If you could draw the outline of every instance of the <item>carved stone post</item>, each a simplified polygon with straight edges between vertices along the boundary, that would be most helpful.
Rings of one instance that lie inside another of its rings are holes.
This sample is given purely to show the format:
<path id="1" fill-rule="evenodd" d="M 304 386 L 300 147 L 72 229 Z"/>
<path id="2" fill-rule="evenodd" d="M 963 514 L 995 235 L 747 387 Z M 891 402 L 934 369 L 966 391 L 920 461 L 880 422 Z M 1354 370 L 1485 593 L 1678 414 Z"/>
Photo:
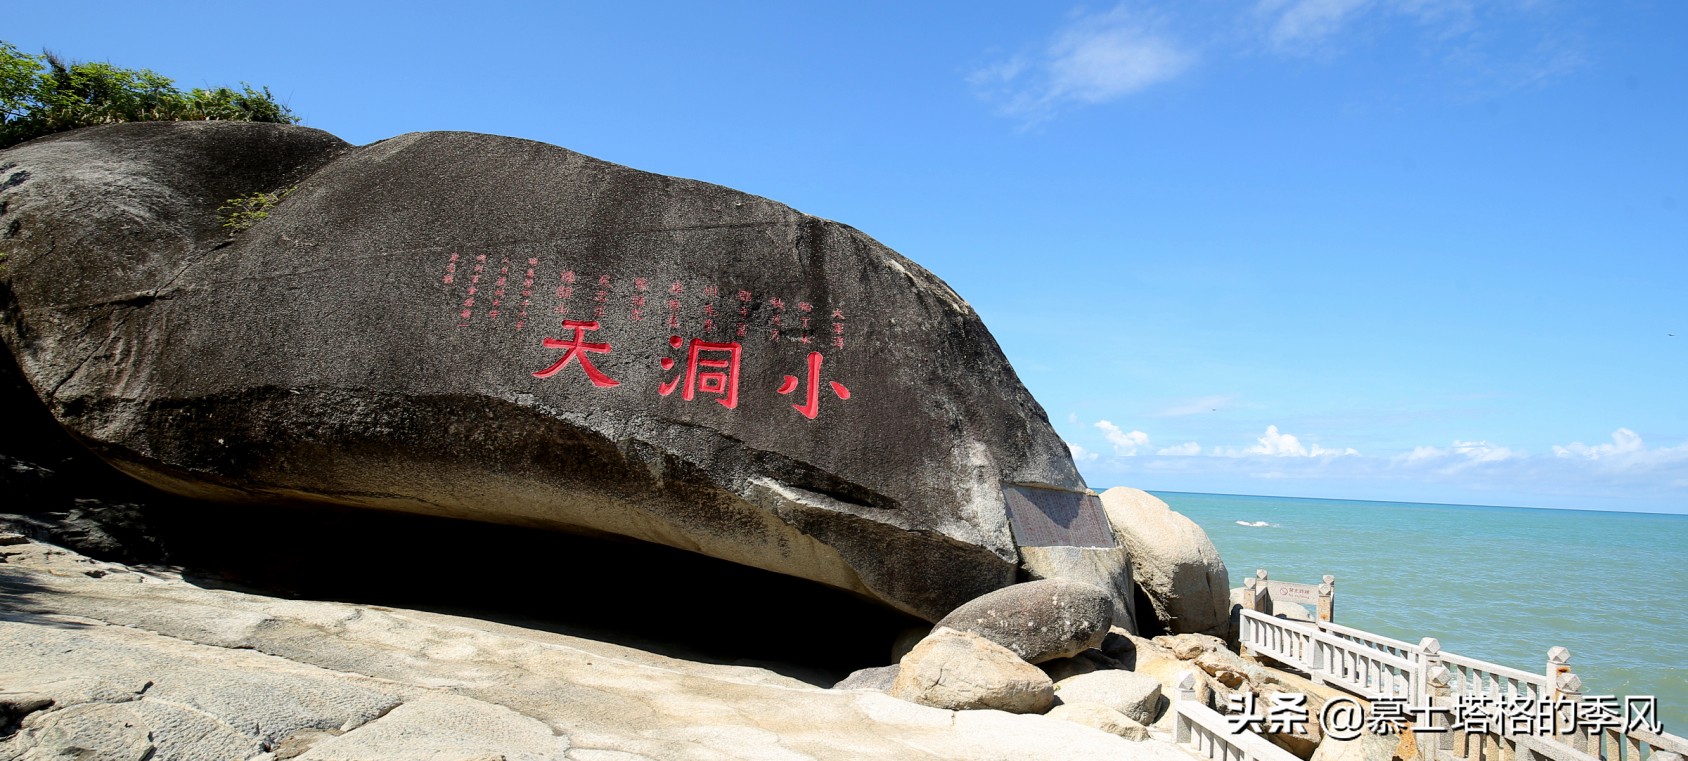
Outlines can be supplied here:
<path id="1" fill-rule="evenodd" d="M 1565 701 L 1559 709 L 1555 729 L 1565 727 L 1569 733 L 1563 737 L 1562 741 L 1574 749 L 1599 757 L 1600 738 L 1598 734 L 1579 734 L 1574 731 L 1577 726 L 1576 705 L 1580 700 L 1583 689 L 1581 678 L 1567 670 L 1556 677 L 1554 699 Z"/>
<path id="2" fill-rule="evenodd" d="M 1571 653 L 1567 648 L 1555 646 L 1548 650 L 1544 675 L 1550 692 L 1541 696 L 1541 700 L 1556 700 L 1560 698 L 1558 687 L 1560 678 L 1571 673 Z M 1551 739 L 1569 744 L 1573 747 L 1580 747 L 1576 737 L 1561 734 L 1561 728 L 1565 728 L 1566 733 L 1575 729 L 1574 714 L 1570 721 L 1564 720 L 1562 711 L 1556 713 L 1555 724 Z"/>
<path id="3" fill-rule="evenodd" d="M 1565 647 L 1554 647 L 1549 649 L 1547 656 L 1545 675 L 1550 688 L 1556 686 L 1559 675 L 1563 673 L 1570 673 L 1571 652 Z"/>
<path id="4" fill-rule="evenodd" d="M 1431 671 L 1436 668 L 1441 668 L 1440 645 L 1438 639 L 1431 637 L 1424 637 L 1419 644 L 1419 652 L 1415 659 L 1417 663 L 1412 682 L 1412 694 L 1409 702 L 1424 701 L 1430 693 L 1429 676 Z"/>
<path id="5" fill-rule="evenodd" d="M 1275 611 L 1269 589 L 1267 569 L 1257 569 L 1256 576 L 1257 580 L 1256 589 L 1257 598 L 1254 610 L 1271 616 Z"/>
<path id="6" fill-rule="evenodd" d="M 1452 673 L 1438 662 L 1427 666 L 1424 672 L 1426 692 L 1421 699 L 1428 707 L 1449 709 L 1448 713 L 1431 712 L 1434 723 L 1442 727 L 1444 731 L 1433 735 L 1433 740 L 1422 745 L 1431 761 L 1447 761 L 1457 756 L 1464 757 L 1464 730 L 1453 730 L 1454 721 L 1451 712 L 1454 700 L 1451 694 Z M 1435 639 L 1427 638 L 1420 644 L 1435 643 Z M 1439 642 L 1436 646 L 1439 657 Z"/>
<path id="7" fill-rule="evenodd" d="M 1318 589 L 1317 613 L 1316 619 L 1321 622 L 1333 622 L 1334 608 L 1334 575 L 1323 575 L 1321 584 Z"/>
<path id="8" fill-rule="evenodd" d="M 1250 655 L 1248 644 L 1252 634 L 1254 623 L 1239 612 L 1237 625 L 1238 639 L 1238 654 L 1246 657 Z M 1251 576 L 1244 579 L 1240 609 L 1252 611 L 1258 611 L 1257 586 L 1258 582 L 1256 578 Z"/>
<path id="9" fill-rule="evenodd" d="M 1174 741 L 1178 744 L 1188 744 L 1191 739 L 1191 724 L 1175 713 L 1180 709 L 1177 703 L 1195 702 L 1197 695 L 1197 681 L 1193 672 L 1187 670 L 1180 673 L 1176 682 L 1176 689 L 1175 704 L 1169 708 L 1175 712 L 1174 719 Z"/>

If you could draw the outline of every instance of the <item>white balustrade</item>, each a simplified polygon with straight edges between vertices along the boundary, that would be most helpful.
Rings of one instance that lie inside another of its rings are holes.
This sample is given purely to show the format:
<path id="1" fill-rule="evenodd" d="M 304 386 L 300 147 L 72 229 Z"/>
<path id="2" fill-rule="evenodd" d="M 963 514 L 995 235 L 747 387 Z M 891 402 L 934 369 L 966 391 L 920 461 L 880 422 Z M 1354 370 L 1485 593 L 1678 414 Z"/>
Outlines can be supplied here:
<path id="1" fill-rule="evenodd" d="M 1518 701 L 1579 701 L 1583 691 L 1580 680 L 1570 671 L 1570 652 L 1558 646 L 1549 651 L 1545 673 L 1534 673 L 1440 651 L 1439 642 L 1429 637 L 1416 645 L 1325 621 L 1310 623 L 1277 618 L 1245 607 L 1240 610 L 1239 643 L 1245 649 L 1305 672 L 1316 681 L 1339 687 L 1367 699 L 1400 698 L 1411 704 L 1423 704 L 1433 698 L 1445 706 L 1461 698 L 1506 704 Z M 1551 739 L 1491 732 L 1478 744 L 1515 761 L 1688 761 L 1688 739 L 1672 734 L 1650 732 L 1643 728 L 1606 729 L 1597 734 L 1552 735 Z M 1228 761 L 1222 757 L 1206 756 L 1217 761 Z"/>

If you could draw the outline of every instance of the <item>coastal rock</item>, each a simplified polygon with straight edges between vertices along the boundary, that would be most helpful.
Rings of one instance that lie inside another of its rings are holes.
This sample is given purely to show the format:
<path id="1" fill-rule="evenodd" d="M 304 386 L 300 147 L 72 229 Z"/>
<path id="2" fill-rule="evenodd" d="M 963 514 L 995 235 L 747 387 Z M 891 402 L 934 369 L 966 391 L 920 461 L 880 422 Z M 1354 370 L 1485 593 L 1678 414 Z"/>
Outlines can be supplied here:
<path id="1" fill-rule="evenodd" d="M 1262 734 L 1267 740 L 1306 761 L 1314 755 L 1324 738 L 1318 719 L 1325 703 L 1323 697 L 1302 692 L 1297 694 L 1308 695 L 1305 706 L 1311 719 L 1300 726 L 1302 731 L 1288 732 L 1266 732 Z M 1268 706 L 1274 704 L 1274 695 L 1298 693 L 1271 684 L 1262 688 L 1257 693 L 1259 704 Z"/>
<path id="2" fill-rule="evenodd" d="M 935 626 L 975 633 L 1010 650 L 1027 662 L 1035 664 L 1057 658 L 1072 656 L 1099 645 L 1109 630 L 1113 606 L 1108 593 L 1092 585 L 1059 579 L 1047 579 L 1013 585 L 976 598 L 950 612 Z"/>
<path id="3" fill-rule="evenodd" d="M 833 689 L 845 690 L 854 689 L 868 689 L 889 693 L 895 682 L 900 669 L 898 663 L 887 666 L 864 668 L 851 673 L 844 679 L 833 685 Z"/>
<path id="4" fill-rule="evenodd" d="M 1129 553 L 1133 577 L 1152 610 L 1139 610 L 1138 633 L 1159 633 L 1150 630 L 1149 618 L 1157 629 L 1169 633 L 1200 633 L 1226 637 L 1230 628 L 1230 597 L 1228 572 L 1218 552 L 1207 535 L 1192 520 L 1171 510 L 1164 502 L 1143 491 L 1126 487 L 1116 487 L 1101 494 L 1101 501 L 1117 536 Z"/>
<path id="5" fill-rule="evenodd" d="M 1153 679 L 1161 686 L 1161 695 L 1169 700 L 1178 693 L 1178 685 L 1186 673 L 1192 673 L 1196 678 L 1196 702 L 1216 710 L 1222 709 L 1225 696 L 1231 691 L 1200 668 L 1193 669 L 1191 662 L 1178 659 L 1169 649 L 1149 640 L 1121 635 L 1134 645 L 1130 669 L 1135 674 Z M 1170 711 L 1163 711 L 1160 718 L 1155 724 L 1164 728 L 1171 728 Z"/>
<path id="6" fill-rule="evenodd" d="M 1258 665 L 1250 663 L 1228 650 L 1217 650 L 1203 653 L 1193 661 L 1196 666 L 1229 688 L 1236 688 L 1247 682 L 1261 683 L 1266 679 L 1266 670 Z"/>
<path id="7" fill-rule="evenodd" d="M 1147 729 L 1143 724 L 1110 707 L 1100 704 L 1079 702 L 1058 704 L 1048 712 L 1046 716 L 1093 727 L 1135 742 L 1145 740 L 1149 737 Z"/>
<path id="8" fill-rule="evenodd" d="M 1111 548 L 1065 546 L 1021 546 L 1022 565 L 1032 579 L 1065 579 L 1089 584 L 1107 592 L 1112 604 L 1111 624 L 1133 632 L 1140 630 L 1135 609 L 1135 587 L 1130 554 L 1126 546 L 1118 542 Z"/>
<path id="9" fill-rule="evenodd" d="M 1362 732 L 1359 737 L 1349 740 L 1342 740 L 1327 736 L 1310 757 L 1310 761 L 1416 761 L 1416 757 L 1405 757 L 1396 755 L 1401 739 L 1396 737 L 1379 735 L 1368 732 Z"/>
<path id="10" fill-rule="evenodd" d="M 464 133 L 414 133 L 355 148 L 317 129 L 233 122 L 115 124 L 63 133 L 0 151 L 0 225 L 8 254 L 2 339 L 58 421 L 118 469 L 170 492 L 224 503 L 326 504 L 482 520 L 641 539 L 854 591 L 929 621 L 1018 577 L 1022 562 L 1005 508 L 1004 483 L 1042 485 L 1075 496 L 1086 491 L 1068 452 L 971 307 L 933 274 L 852 228 L 724 187 L 632 170 L 539 142 Z M 217 211 L 229 198 L 292 190 L 252 227 L 232 236 Z"/>
<path id="11" fill-rule="evenodd" d="M 1293 603 L 1274 604 L 1273 616 L 1293 621 L 1306 622 L 1315 622 L 1315 617 L 1304 605 Z"/>
<path id="12" fill-rule="evenodd" d="M 422 610 L 274 598 L 196 586 L 160 569 L 144 574 L 116 565 L 97 578 L 80 572 L 98 564 L 66 550 L 32 542 L 8 547 L 0 578 L 8 613 L 0 623 L 0 705 L 18 725 L 0 740 L 0 758 L 199 759 L 262 758 L 260 745 L 281 758 L 332 759 L 671 759 L 862 758 L 1098 761 L 1128 757 L 1142 761 L 1189 761 L 1176 747 L 1153 739 L 1140 744 L 1046 716 L 933 709 L 874 692 L 821 689 L 760 669 L 684 660 L 603 641 Z"/>
<path id="13" fill-rule="evenodd" d="M 1053 681 L 1057 682 L 1070 677 L 1094 672 L 1100 668 L 1097 662 L 1081 654 L 1073 657 L 1053 659 L 1037 664 Z"/>
<path id="14" fill-rule="evenodd" d="M 1151 724 L 1158 717 L 1165 703 L 1160 683 L 1154 678 L 1128 671 L 1106 670 L 1067 678 L 1056 684 L 1056 695 L 1062 703 L 1094 703 L 1113 709 L 1142 724 Z"/>
<path id="15" fill-rule="evenodd" d="M 898 675 L 890 692 L 892 696 L 924 705 L 953 710 L 994 709 L 1016 713 L 1042 713 L 1053 705 L 1053 684 L 1044 672 L 1020 659 L 1015 653 L 976 634 L 940 627 L 902 659 Z"/>
<path id="16" fill-rule="evenodd" d="M 933 626 L 911 627 L 904 629 L 898 633 L 893 641 L 891 649 L 891 661 L 899 661 L 923 639 L 931 633 Z"/>
<path id="17" fill-rule="evenodd" d="M 1193 660 L 1205 653 L 1225 649 L 1224 640 L 1208 635 L 1190 634 L 1156 636 L 1152 641 L 1169 649 L 1175 657 L 1181 660 Z"/>

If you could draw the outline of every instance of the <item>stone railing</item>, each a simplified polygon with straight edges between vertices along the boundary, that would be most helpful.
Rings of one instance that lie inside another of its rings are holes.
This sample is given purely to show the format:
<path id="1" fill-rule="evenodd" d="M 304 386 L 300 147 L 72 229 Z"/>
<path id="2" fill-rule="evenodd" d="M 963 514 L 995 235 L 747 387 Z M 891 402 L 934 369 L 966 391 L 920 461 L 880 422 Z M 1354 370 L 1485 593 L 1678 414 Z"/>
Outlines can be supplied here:
<path id="1" fill-rule="evenodd" d="M 1545 701 L 1558 706 L 1551 731 L 1539 734 L 1509 733 L 1498 719 L 1477 730 L 1467 731 L 1444 715 L 1439 721 L 1439 740 L 1434 743 L 1435 757 L 1488 761 L 1688 761 L 1688 738 L 1649 730 L 1583 699 L 1582 680 L 1570 670 L 1571 653 L 1564 647 L 1550 648 L 1543 673 L 1533 673 L 1441 651 L 1438 639 L 1426 637 L 1416 645 L 1324 621 L 1308 622 L 1277 618 L 1245 607 L 1239 611 L 1239 644 L 1245 654 L 1259 654 L 1306 673 L 1312 679 L 1372 700 L 1388 698 L 1451 713 L 1459 705 L 1526 701 L 1538 705 Z M 1597 731 L 1564 731 L 1600 721 Z"/>
<path id="2" fill-rule="evenodd" d="M 1221 714 L 1209 708 L 1197 699 L 1196 678 L 1192 672 L 1186 672 L 1179 676 L 1177 693 L 1169 708 L 1174 714 L 1174 743 L 1199 759 L 1210 761 L 1300 761 L 1295 755 L 1273 744 L 1260 735 L 1248 730 L 1236 731 Z"/>
<path id="3" fill-rule="evenodd" d="M 1382 648 L 1385 639 L 1369 635 L 1356 640 L 1355 631 L 1342 626 L 1343 634 L 1329 630 L 1329 622 L 1307 623 L 1275 618 L 1244 608 L 1239 617 L 1239 641 L 1247 653 L 1263 655 L 1306 672 L 1316 681 L 1340 687 L 1366 698 L 1403 698 L 1409 701 L 1424 693 L 1415 689 L 1421 670 L 1415 647 L 1409 645 L 1403 653 L 1396 647 Z"/>

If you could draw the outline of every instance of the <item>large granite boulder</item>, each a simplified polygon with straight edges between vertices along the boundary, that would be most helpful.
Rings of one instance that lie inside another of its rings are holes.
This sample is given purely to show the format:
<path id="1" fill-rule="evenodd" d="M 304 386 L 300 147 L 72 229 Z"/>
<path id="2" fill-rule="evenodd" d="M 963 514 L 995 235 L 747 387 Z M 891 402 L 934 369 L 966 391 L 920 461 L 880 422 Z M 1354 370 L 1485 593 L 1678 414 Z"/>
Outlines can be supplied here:
<path id="1" fill-rule="evenodd" d="M 901 660 L 889 694 L 894 697 L 924 705 L 952 710 L 996 709 L 1013 713 L 1044 713 L 1054 704 L 1054 684 L 1044 672 L 1022 660 L 1012 651 L 976 634 L 940 627 Z"/>
<path id="2" fill-rule="evenodd" d="M 1004 494 L 1030 488 L 1070 507 L 1034 544 L 1118 549 L 1063 445 L 971 307 L 931 273 L 852 228 L 724 187 L 632 170 L 538 142 L 466 133 L 414 133 L 356 148 L 313 128 L 197 121 L 112 125 L 59 134 L 0 151 L 0 245 L 8 255 L 0 282 L 0 335 L 39 395 L 66 428 L 123 471 L 170 492 L 224 502 L 311 502 L 504 522 L 647 540 L 856 591 L 932 622 L 969 599 L 1015 582 L 1023 564 Z M 218 211 L 230 198 L 293 189 L 251 228 L 231 235 Z"/>
<path id="3" fill-rule="evenodd" d="M 1142 724 L 1150 724 L 1157 718 L 1165 703 L 1160 683 L 1154 677 L 1123 670 L 1105 670 L 1066 678 L 1055 685 L 1056 697 L 1063 703 L 1087 703 L 1107 706 Z"/>
<path id="4" fill-rule="evenodd" d="M 1143 741 L 1149 738 L 1148 729 L 1141 723 L 1110 707 L 1095 703 L 1064 703 L 1055 706 L 1045 715 L 1051 718 L 1056 718 L 1095 728 L 1132 741 Z"/>
<path id="5" fill-rule="evenodd" d="M 961 606 L 938 622 L 937 627 L 975 633 L 1010 650 L 1029 663 L 1035 664 L 1076 655 L 1100 644 L 1109 632 L 1113 603 L 1105 591 L 1090 584 L 1059 579 L 1046 579 L 1018 584 L 986 594 Z"/>
<path id="6" fill-rule="evenodd" d="M 1146 598 L 1148 610 L 1138 609 L 1137 633 L 1196 633 L 1227 637 L 1230 627 L 1230 597 L 1228 572 L 1215 546 L 1205 532 L 1188 518 L 1170 509 L 1164 502 L 1143 491 L 1126 487 L 1115 487 L 1101 494 L 1101 502 L 1113 528 L 1129 555 L 1133 579 Z"/>

